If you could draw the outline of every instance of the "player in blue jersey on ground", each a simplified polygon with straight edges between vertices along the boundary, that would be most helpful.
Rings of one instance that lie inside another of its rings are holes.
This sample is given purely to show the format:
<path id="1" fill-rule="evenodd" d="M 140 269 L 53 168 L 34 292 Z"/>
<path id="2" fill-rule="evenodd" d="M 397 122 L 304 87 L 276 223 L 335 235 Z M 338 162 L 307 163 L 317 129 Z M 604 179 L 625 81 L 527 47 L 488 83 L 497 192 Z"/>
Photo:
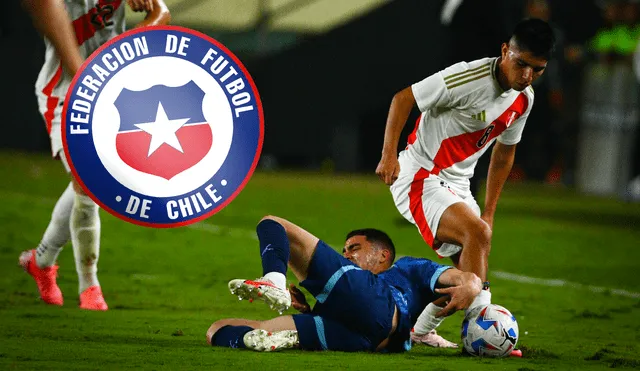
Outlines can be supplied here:
<path id="1" fill-rule="evenodd" d="M 295 224 L 277 217 L 267 216 L 257 226 L 264 277 L 253 280 L 236 279 L 229 282 L 230 291 L 242 299 L 263 300 L 273 309 L 281 312 L 292 306 L 291 293 L 287 290 L 285 276 L 288 265 L 299 281 L 317 300 L 313 310 L 309 308 L 298 290 L 294 290 L 294 306 L 304 313 L 280 316 L 270 320 L 258 321 L 243 319 L 222 319 L 212 324 L 207 333 L 207 340 L 211 345 L 238 348 L 247 348 L 259 351 L 272 351 L 295 347 L 306 350 L 367 351 L 400 352 L 411 348 L 410 331 L 417 317 L 427 304 L 444 295 L 450 296 L 448 303 L 437 315 L 443 316 L 481 304 L 477 298 L 482 289 L 482 282 L 476 275 L 424 259 L 404 257 L 395 262 L 395 249 L 391 240 L 385 233 L 374 229 L 355 230 L 348 234 L 342 256 L 325 243 Z"/>

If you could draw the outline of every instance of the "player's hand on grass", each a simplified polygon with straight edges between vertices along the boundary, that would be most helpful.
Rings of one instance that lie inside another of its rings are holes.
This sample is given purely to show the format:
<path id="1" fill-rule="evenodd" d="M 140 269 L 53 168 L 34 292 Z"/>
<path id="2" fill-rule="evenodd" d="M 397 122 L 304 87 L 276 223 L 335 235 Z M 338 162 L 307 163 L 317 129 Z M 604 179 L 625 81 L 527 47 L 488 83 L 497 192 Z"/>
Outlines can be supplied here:
<path id="1" fill-rule="evenodd" d="M 482 289 L 475 280 L 469 280 L 460 285 L 446 288 L 436 289 L 436 293 L 450 296 L 450 299 L 442 310 L 436 313 L 436 317 L 448 316 L 459 310 L 463 310 L 468 308 Z"/>
<path id="2" fill-rule="evenodd" d="M 307 303 L 305 295 L 293 284 L 291 284 L 289 289 L 291 296 L 292 303 L 292 307 L 302 313 L 307 313 L 311 311 L 309 304 Z"/>
<path id="3" fill-rule="evenodd" d="M 383 154 L 383 155 L 376 169 L 376 173 L 383 182 L 388 185 L 392 185 L 398 177 L 400 170 L 400 165 L 398 160 L 395 155 L 389 155 Z"/>

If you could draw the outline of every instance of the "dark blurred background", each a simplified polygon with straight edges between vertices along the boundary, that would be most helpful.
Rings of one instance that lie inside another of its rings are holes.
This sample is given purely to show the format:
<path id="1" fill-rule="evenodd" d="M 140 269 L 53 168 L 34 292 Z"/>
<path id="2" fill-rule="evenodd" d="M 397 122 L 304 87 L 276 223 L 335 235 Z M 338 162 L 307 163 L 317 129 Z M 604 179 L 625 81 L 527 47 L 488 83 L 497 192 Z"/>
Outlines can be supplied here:
<path id="1" fill-rule="evenodd" d="M 638 69 L 640 56 L 634 58 L 640 36 L 639 1 L 554 0 L 342 0 L 165 0 L 171 11 L 174 24 L 196 29 L 221 41 L 242 60 L 255 80 L 263 102 L 265 115 L 265 139 L 260 166 L 262 170 L 291 169 L 374 173 L 381 152 L 386 116 L 393 95 L 398 91 L 453 63 L 498 55 L 501 43 L 507 40 L 515 24 L 521 19 L 532 16 L 549 20 L 557 31 L 558 45 L 556 54 L 542 78 L 535 83 L 536 100 L 519 147 L 511 180 L 540 182 L 575 187 L 583 192 L 640 200 L 640 167 Z M 0 6 L 0 54 L 2 90 L 3 133 L 0 137 L 0 148 L 48 153 L 49 143 L 43 121 L 37 110 L 34 84 L 43 60 L 43 42 L 16 0 L 4 0 Z M 485 155 L 476 171 L 475 186 L 484 179 L 489 157 Z M 418 114 L 417 108 L 409 120 L 400 144 L 402 148 Z M 141 17 L 131 13 L 127 18 L 132 25 Z"/>

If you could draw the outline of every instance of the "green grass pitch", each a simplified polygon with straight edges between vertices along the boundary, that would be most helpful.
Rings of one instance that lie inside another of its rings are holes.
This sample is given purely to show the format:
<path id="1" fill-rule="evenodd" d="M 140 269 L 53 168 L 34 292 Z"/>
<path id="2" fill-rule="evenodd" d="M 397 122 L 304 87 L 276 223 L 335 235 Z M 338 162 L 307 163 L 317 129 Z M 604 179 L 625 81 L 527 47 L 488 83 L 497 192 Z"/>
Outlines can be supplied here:
<path id="1" fill-rule="evenodd" d="M 70 244 L 60 254 L 59 284 L 65 295 L 64 307 L 50 307 L 39 301 L 34 281 L 16 265 L 20 251 L 36 246 L 49 219 L 52 208 L 68 181 L 60 164 L 43 155 L 0 152 L 0 307 L 0 369 L 259 369 L 310 370 L 336 368 L 361 369 L 490 370 L 550 370 L 622 368 L 640 368 L 640 206 L 611 199 L 582 196 L 572 190 L 528 184 L 507 184 L 496 215 L 490 266 L 494 302 L 510 309 L 518 317 L 523 358 L 481 359 L 461 356 L 459 350 L 435 349 L 416 345 L 409 353 L 396 355 L 287 351 L 271 354 L 208 347 L 203 334 L 214 320 L 226 317 L 266 319 L 276 315 L 261 303 L 239 302 L 225 287 L 232 278 L 256 278 L 262 274 L 254 228 L 261 217 L 270 213 L 295 221 L 338 249 L 349 229 L 375 227 L 387 231 L 395 241 L 399 254 L 439 259 L 420 239 L 416 228 L 402 221 L 385 186 L 374 177 L 299 173 L 257 173 L 234 201 L 218 214 L 195 226 L 162 231 L 128 224 L 101 210 L 102 230 L 99 276 L 110 310 L 102 314 L 78 310 L 77 279 Z M 438 330 L 447 338 L 459 342 L 460 312 L 445 321 Z M 504 272 L 547 281 L 516 282 Z"/>

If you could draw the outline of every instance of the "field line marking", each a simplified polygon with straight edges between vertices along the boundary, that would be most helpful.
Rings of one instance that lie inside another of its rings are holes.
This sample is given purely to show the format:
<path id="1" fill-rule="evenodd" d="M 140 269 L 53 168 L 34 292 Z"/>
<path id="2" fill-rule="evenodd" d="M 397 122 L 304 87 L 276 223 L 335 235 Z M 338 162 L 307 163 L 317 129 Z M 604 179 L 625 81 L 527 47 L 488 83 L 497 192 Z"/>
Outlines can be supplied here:
<path id="1" fill-rule="evenodd" d="M 595 293 L 600 293 L 609 292 L 614 295 L 637 299 L 640 298 L 640 293 L 621 289 L 615 289 L 597 286 L 587 285 L 568 281 L 560 279 L 548 279 L 538 278 L 501 271 L 493 271 L 489 274 L 504 280 L 550 287 L 568 287 L 576 289 L 585 289 Z"/>

